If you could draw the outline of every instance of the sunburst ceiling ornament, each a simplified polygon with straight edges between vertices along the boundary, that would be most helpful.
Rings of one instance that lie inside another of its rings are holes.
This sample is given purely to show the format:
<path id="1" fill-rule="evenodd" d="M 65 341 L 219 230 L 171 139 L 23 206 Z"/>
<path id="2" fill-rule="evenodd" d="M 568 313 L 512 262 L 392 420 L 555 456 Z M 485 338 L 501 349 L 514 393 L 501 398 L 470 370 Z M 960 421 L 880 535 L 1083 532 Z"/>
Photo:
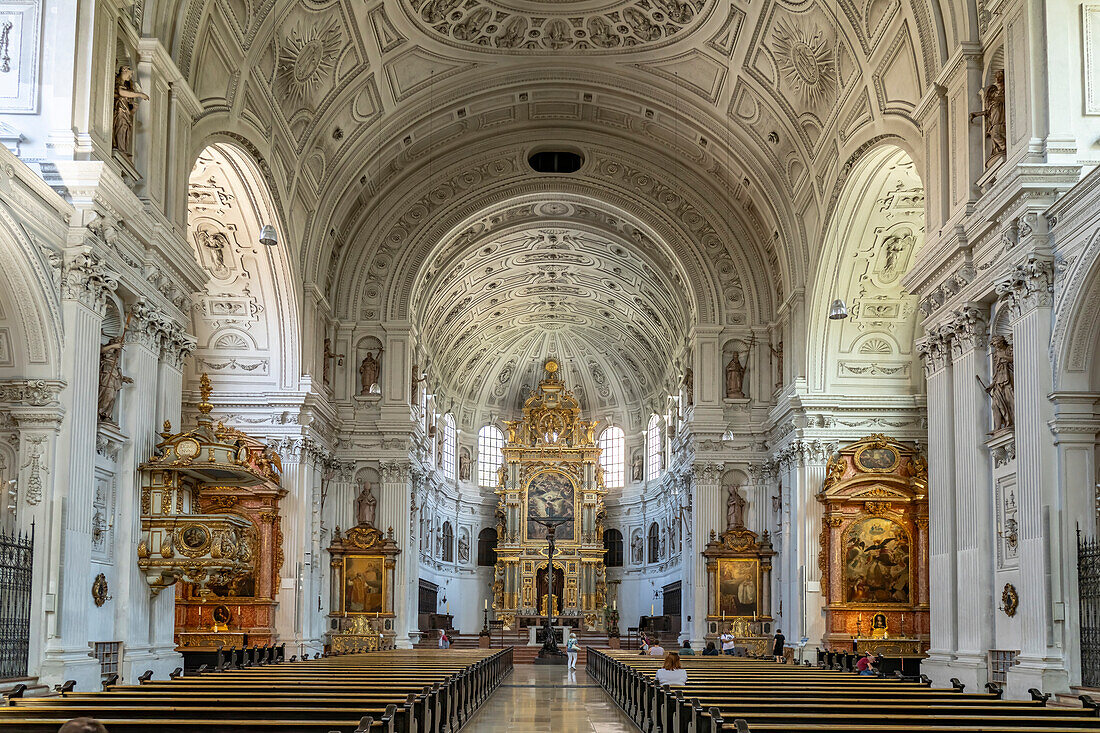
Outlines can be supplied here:
<path id="1" fill-rule="evenodd" d="M 314 97 L 315 93 L 335 67 L 336 56 L 343 44 L 343 34 L 337 20 L 331 20 L 325 25 L 307 25 L 304 29 L 299 21 L 284 39 L 280 49 L 279 75 L 287 93 L 297 101 L 305 101 Z"/>
<path id="2" fill-rule="evenodd" d="M 836 60 L 823 31 L 815 27 L 810 31 L 782 22 L 775 30 L 772 47 L 777 63 L 784 78 L 793 90 L 807 105 L 816 106 L 824 102 L 832 95 L 837 85 Z"/>

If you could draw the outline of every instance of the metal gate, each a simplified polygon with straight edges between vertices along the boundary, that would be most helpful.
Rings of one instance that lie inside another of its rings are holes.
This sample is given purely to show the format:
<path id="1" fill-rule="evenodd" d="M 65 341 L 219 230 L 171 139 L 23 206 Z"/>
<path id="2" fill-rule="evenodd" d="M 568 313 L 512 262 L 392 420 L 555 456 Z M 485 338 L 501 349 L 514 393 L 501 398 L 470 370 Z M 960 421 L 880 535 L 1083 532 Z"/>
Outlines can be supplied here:
<path id="1" fill-rule="evenodd" d="M 1086 687 L 1100 687 L 1100 540 L 1083 538 L 1078 529 L 1078 575 L 1080 610 L 1080 633 L 1082 676 L 1082 685 Z"/>
<path id="2" fill-rule="evenodd" d="M 33 551 L 34 525 L 29 534 L 18 533 L 8 534 L 0 532 L 0 679 L 27 676 L 28 664 L 32 586 Z"/>

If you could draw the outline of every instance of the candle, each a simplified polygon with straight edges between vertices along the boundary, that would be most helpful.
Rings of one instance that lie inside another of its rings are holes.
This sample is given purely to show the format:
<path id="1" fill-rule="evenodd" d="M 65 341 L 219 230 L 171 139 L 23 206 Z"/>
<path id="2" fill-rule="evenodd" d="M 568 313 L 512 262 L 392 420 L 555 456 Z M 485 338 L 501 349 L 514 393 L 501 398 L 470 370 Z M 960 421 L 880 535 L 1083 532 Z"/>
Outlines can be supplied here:
<path id="1" fill-rule="evenodd" d="M 446 611 L 449 616 L 449 602 L 448 602 L 446 607 Z"/>
<path id="2" fill-rule="evenodd" d="M 651 611 L 650 615 L 651 617 L 655 615 L 654 610 L 654 606 L 655 605 L 651 604 Z"/>
<path id="3" fill-rule="evenodd" d="M 612 605 L 613 610 L 617 610 L 617 600 L 613 600 L 613 607 Z"/>
<path id="4" fill-rule="evenodd" d="M 487 610 L 488 608 L 488 603 L 487 598 L 484 602 L 484 609 Z"/>

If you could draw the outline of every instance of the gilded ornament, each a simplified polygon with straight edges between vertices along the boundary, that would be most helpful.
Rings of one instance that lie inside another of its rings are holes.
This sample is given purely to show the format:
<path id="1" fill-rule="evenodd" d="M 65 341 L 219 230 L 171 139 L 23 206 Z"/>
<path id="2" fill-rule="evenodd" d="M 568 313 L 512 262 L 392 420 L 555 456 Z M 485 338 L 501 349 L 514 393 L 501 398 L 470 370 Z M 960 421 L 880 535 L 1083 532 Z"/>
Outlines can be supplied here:
<path id="1" fill-rule="evenodd" d="M 1015 587 L 1012 583 L 1006 583 L 1003 589 L 1002 596 L 1002 609 L 1007 617 L 1014 617 L 1018 609 L 1019 599 L 1017 591 Z"/>
<path id="2" fill-rule="evenodd" d="M 94 580 L 91 589 L 93 600 L 97 607 L 102 607 L 109 598 L 108 591 L 108 584 L 104 573 L 98 573 Z"/>

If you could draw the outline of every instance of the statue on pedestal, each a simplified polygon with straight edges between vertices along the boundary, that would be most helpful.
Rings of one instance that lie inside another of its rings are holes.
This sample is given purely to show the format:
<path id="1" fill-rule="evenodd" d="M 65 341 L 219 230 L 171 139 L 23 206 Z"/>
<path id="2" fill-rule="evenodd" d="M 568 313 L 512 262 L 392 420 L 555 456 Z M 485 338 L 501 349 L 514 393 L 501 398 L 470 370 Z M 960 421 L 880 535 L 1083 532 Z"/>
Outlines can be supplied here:
<path id="1" fill-rule="evenodd" d="M 632 458 L 632 481 L 643 481 L 643 458 L 640 452 L 636 452 Z"/>
<path id="2" fill-rule="evenodd" d="M 729 485 L 727 488 L 728 495 L 727 506 L 727 530 L 731 529 L 744 527 L 744 510 L 746 505 L 746 501 L 739 493 L 737 485 Z"/>
<path id="3" fill-rule="evenodd" d="M 739 354 L 735 351 L 732 356 L 726 367 L 726 398 L 731 399 L 744 399 L 746 396 L 743 391 L 743 382 L 745 374 L 745 365 L 740 359 Z"/>
<path id="4" fill-rule="evenodd" d="M 121 355 L 124 344 L 124 336 L 119 336 L 100 346 L 99 384 L 97 406 L 97 413 L 100 421 L 111 421 L 113 417 L 114 407 L 120 390 L 124 384 L 134 383 L 132 379 L 122 374 L 121 369 Z"/>
<path id="5" fill-rule="evenodd" d="M 644 556 L 643 552 L 644 548 L 644 544 L 641 535 L 640 534 L 635 534 L 631 542 L 631 554 L 632 562 L 636 564 L 642 564 Z"/>
<path id="6" fill-rule="evenodd" d="M 368 352 L 366 356 L 361 363 L 359 368 L 359 372 L 361 379 L 361 395 L 369 394 L 373 385 L 380 385 L 381 356 L 384 350 L 379 348 L 377 358 L 373 351 Z"/>
<path id="7" fill-rule="evenodd" d="M 357 523 L 361 525 L 366 525 L 375 526 L 377 506 L 377 499 L 373 496 L 372 485 L 368 482 L 360 482 L 361 490 L 359 495 L 356 500 L 356 515 Z"/>
<path id="8" fill-rule="evenodd" d="M 985 117 L 985 137 L 991 142 L 985 164 L 988 168 L 999 158 L 1004 158 L 1007 150 L 1007 138 L 1005 108 L 1006 99 L 1005 92 L 1005 79 L 1003 70 L 998 70 L 995 75 L 994 80 L 985 90 L 983 111 L 969 114 L 971 122 L 980 117 Z"/>
<path id="9" fill-rule="evenodd" d="M 149 100 L 149 96 L 136 88 L 133 79 L 133 69 L 127 64 L 123 64 L 119 68 L 115 78 L 114 93 L 113 133 L 112 142 L 113 148 L 128 158 L 132 157 L 134 114 L 139 100 Z"/>
<path id="10" fill-rule="evenodd" d="M 992 352 L 992 375 L 990 383 L 984 388 L 991 397 L 994 422 L 994 432 L 1010 429 L 1014 426 L 1014 361 L 1013 348 L 1004 336 L 998 335 L 991 340 Z"/>
<path id="11" fill-rule="evenodd" d="M 459 461 L 459 478 L 463 481 L 469 481 L 471 476 L 471 460 L 469 451 L 464 448 L 460 450 Z"/>
<path id="12" fill-rule="evenodd" d="M 685 373 L 684 381 L 686 397 L 686 404 L 690 406 L 694 404 L 694 385 L 693 370 L 689 367 Z"/>
<path id="13" fill-rule="evenodd" d="M 323 342 L 323 354 L 322 375 L 323 383 L 326 385 L 330 384 L 331 376 L 331 359 L 343 359 L 345 355 L 332 352 L 331 338 L 325 338 Z"/>

